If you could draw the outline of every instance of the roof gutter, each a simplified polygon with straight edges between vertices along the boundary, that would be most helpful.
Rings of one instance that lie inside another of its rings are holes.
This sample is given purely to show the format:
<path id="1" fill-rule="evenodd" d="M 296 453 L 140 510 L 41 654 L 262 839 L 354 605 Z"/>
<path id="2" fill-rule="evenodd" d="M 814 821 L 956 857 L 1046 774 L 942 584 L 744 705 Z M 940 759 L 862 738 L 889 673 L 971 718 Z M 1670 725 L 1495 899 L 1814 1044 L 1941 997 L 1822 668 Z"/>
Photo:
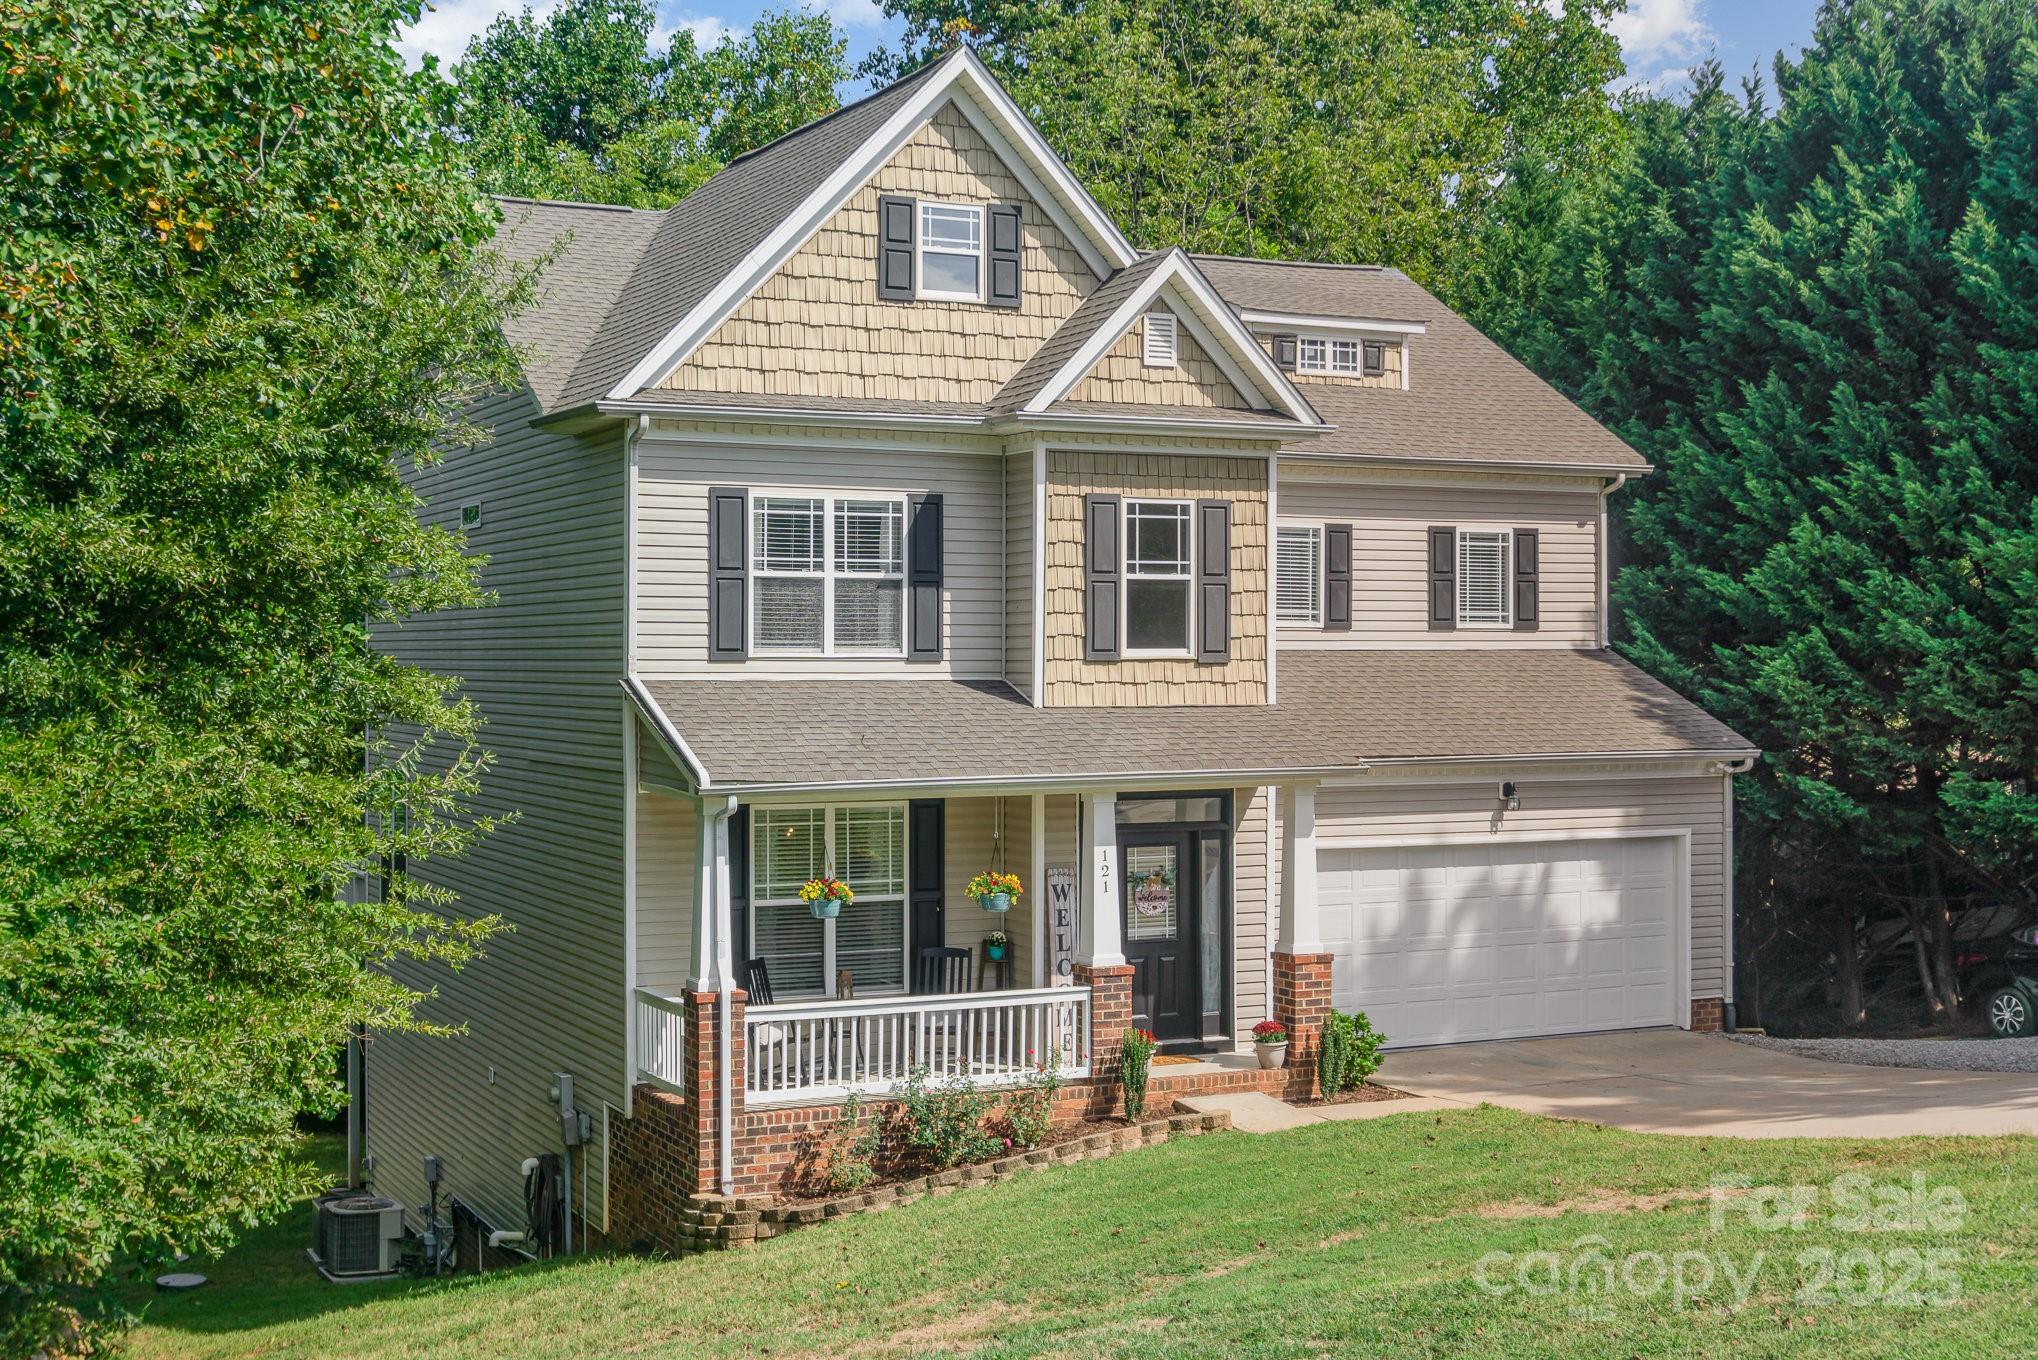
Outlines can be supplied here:
<path id="1" fill-rule="evenodd" d="M 623 676 L 619 683 L 637 710 L 651 725 L 670 754 L 693 781 L 696 791 L 706 794 L 710 783 L 708 771 L 636 675 Z"/>
<path id="2" fill-rule="evenodd" d="M 1391 768 L 1428 765 L 1461 765 L 1533 760 L 1548 763 L 1589 763 L 1611 761 L 1702 761 L 1740 762 L 1744 771 L 1760 753 L 1754 747 L 1723 749 L 1700 749 L 1661 751 L 1611 751 L 1596 753 L 1545 753 L 1527 752 L 1471 755 L 1375 758 L 1366 762 L 1367 768 Z"/>
<path id="3" fill-rule="evenodd" d="M 702 789 L 703 794 L 755 797 L 853 791 L 894 792 L 937 789 L 953 795 L 984 792 L 1061 792 L 1136 784 L 1146 788 L 1185 788 L 1323 778 L 1366 772 L 1368 763 L 1360 761 L 1347 764 L 1282 768 L 1100 772 L 986 778 L 982 776 L 803 782 L 730 783 Z"/>
<path id="4" fill-rule="evenodd" d="M 1285 444 L 1318 437 L 1337 428 L 1330 424 L 1308 425 L 1282 420 L 1261 422 L 1061 413 L 1003 415 L 834 410 L 792 407 L 752 407 L 601 400 L 550 413 L 531 422 L 536 427 L 550 427 L 579 421 L 661 417 L 689 420 L 725 420 L 735 422 L 792 424 L 817 423 L 850 428 L 890 429 L 902 427 L 940 429 L 994 435 L 1039 431 L 1136 430 L 1162 434 L 1227 435 Z"/>
<path id="5" fill-rule="evenodd" d="M 1425 458 L 1406 455 L 1388 455 L 1358 452 L 1350 453 L 1307 452 L 1283 455 L 1302 461 L 1335 464 L 1439 469 L 1611 477 L 1643 476 L 1656 470 L 1652 464 L 1620 466 L 1588 463 L 1524 462 L 1484 459 Z"/>

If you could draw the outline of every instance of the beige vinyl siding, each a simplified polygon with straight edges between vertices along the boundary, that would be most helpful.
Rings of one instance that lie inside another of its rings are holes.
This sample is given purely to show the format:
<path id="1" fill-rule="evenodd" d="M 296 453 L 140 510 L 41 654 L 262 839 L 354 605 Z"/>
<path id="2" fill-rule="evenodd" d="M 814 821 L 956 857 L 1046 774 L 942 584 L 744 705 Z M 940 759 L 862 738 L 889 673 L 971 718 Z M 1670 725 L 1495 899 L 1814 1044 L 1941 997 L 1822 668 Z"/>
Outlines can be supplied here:
<path id="1" fill-rule="evenodd" d="M 1174 367 L 1149 367 L 1144 362 L 1143 339 L 1145 322 L 1143 318 L 1125 332 L 1068 394 L 1071 401 L 1250 410 L 1250 404 L 1204 351 L 1186 324 L 1177 322 L 1178 359 Z M 1148 313 L 1169 311 L 1158 306 Z"/>
<path id="2" fill-rule="evenodd" d="M 1031 986 L 1033 912 L 1037 904 L 1036 885 L 1030 882 L 1030 797 L 1023 794 L 998 799 L 987 797 L 945 800 L 945 932 L 947 945 L 971 948 L 979 977 L 984 964 L 980 941 L 993 930 L 1003 929 L 1011 938 L 1012 979 L 1015 987 Z M 969 879 L 995 867 L 1019 874 L 1025 889 L 1019 902 L 1002 915 L 985 911 L 965 894 Z M 1003 805 L 1002 859 L 997 853 L 994 834 L 1000 801 Z"/>
<path id="3" fill-rule="evenodd" d="M 706 340 L 662 385 L 681 390 L 986 403 L 1098 284 L 1080 254 L 963 114 L 951 103 L 945 105 Z M 877 211 L 881 194 L 962 205 L 1019 204 L 1023 213 L 1022 306 L 1001 309 L 974 302 L 879 300 L 876 289 Z"/>
<path id="4" fill-rule="evenodd" d="M 1517 812 L 1498 813 L 1494 781 L 1425 785 L 1393 781 L 1354 786 L 1325 786 L 1317 795 L 1317 834 L 1320 841 L 1351 837 L 1431 837 L 1502 833 L 1516 837 L 1616 830 L 1690 831 L 1691 996 L 1720 996 L 1723 987 L 1724 905 L 1722 862 L 1726 808 L 1719 776 L 1540 780 L 1511 776 L 1517 782 L 1522 806 Z"/>
<path id="5" fill-rule="evenodd" d="M 1353 617 L 1351 631 L 1327 632 L 1310 626 L 1282 625 L 1278 636 L 1282 647 L 1597 647 L 1599 499 L 1595 482 L 1579 479 L 1397 481 L 1384 476 L 1298 463 L 1281 465 L 1279 511 L 1282 522 L 1350 522 L 1353 527 Z M 1463 528 L 1533 528 L 1539 531 L 1541 621 L 1539 629 L 1478 628 L 1432 631 L 1428 626 L 1428 528 L 1434 524 Z"/>
<path id="6" fill-rule="evenodd" d="M 1034 450 L 1029 442 L 1009 447 L 1005 459 L 1005 635 L 1004 678 L 1029 699 L 1034 698 L 1033 667 L 1034 532 L 1035 490 Z"/>
<path id="7" fill-rule="evenodd" d="M 675 997 L 684 990 L 690 966 L 697 823 L 695 806 L 690 800 L 640 788 L 636 802 L 636 863 L 637 985 Z"/>
<path id="8" fill-rule="evenodd" d="M 487 446 L 459 451 L 410 477 L 431 522 L 457 526 L 462 503 L 481 502 L 483 519 L 468 545 L 489 558 L 481 582 L 498 597 L 492 607 L 422 617 L 375 631 L 376 645 L 410 662 L 458 676 L 486 722 L 481 740 L 496 762 L 482 774 L 477 814 L 514 817 L 459 857 L 416 865 L 419 877 L 454 890 L 464 914 L 498 913 L 514 928 L 491 939 L 484 956 L 459 971 L 402 964 L 392 971 L 411 986 L 437 989 L 420 1012 L 429 1021 L 465 1029 L 453 1038 L 378 1033 L 368 1059 L 368 1150 L 376 1157 L 374 1188 L 414 1206 L 425 1200 L 420 1164 L 427 1153 L 446 1157 L 448 1191 L 502 1229 L 523 1226 L 521 1160 L 562 1149 L 556 1111 L 547 1094 L 554 1071 L 573 1074 L 579 1106 L 595 1115 L 595 1135 L 577 1177 L 596 1228 L 604 1222 L 604 1107 L 624 1102 L 623 731 L 624 455 L 620 435 L 583 439 L 530 429 L 528 400 L 520 394 L 484 402 L 474 417 L 496 433 Z"/>
<path id="9" fill-rule="evenodd" d="M 1004 674 L 1006 540 L 1004 462 L 995 452 L 958 452 L 909 441 L 778 446 L 662 441 L 653 435 L 638 444 L 637 655 L 641 674 L 872 675 L 991 678 Z M 944 555 L 944 660 L 910 664 L 902 657 L 795 657 L 760 655 L 743 662 L 710 663 L 707 658 L 707 496 L 714 486 L 801 494 L 936 493 L 943 495 Z"/>
<path id="10" fill-rule="evenodd" d="M 1267 992 L 1268 959 L 1273 940 L 1272 877 L 1269 871 L 1269 801 L 1274 791 L 1270 788 L 1241 788 L 1233 791 L 1233 1023 L 1232 1036 L 1235 1043 L 1250 1042 L 1251 1027 L 1266 1017 L 1269 1003 Z"/>

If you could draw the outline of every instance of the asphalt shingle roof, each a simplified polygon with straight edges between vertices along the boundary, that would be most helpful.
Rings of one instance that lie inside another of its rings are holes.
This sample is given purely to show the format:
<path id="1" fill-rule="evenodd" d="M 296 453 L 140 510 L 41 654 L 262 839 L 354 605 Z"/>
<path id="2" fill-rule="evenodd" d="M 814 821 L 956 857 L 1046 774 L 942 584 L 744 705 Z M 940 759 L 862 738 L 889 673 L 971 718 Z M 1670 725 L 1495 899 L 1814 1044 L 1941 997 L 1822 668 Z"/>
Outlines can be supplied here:
<path id="1" fill-rule="evenodd" d="M 1411 339 L 1410 391 L 1333 383 L 1307 383 L 1302 393 L 1325 420 L 1338 428 L 1304 446 L 1305 453 L 1643 469 L 1648 464 L 1639 454 L 1400 271 L 1384 267 L 1278 262 L 1196 255 L 1195 261 L 1223 298 L 1236 309 L 1362 320 L 1422 322 L 1427 332 Z"/>
<path id="2" fill-rule="evenodd" d="M 506 198 L 498 200 L 502 218 L 495 240 L 501 256 L 516 265 L 531 265 L 558 251 L 541 268 L 532 305 L 508 319 L 504 331 L 524 355 L 524 374 L 541 409 L 556 409 L 584 352 L 595 337 L 665 215 L 615 207 Z"/>
<path id="3" fill-rule="evenodd" d="M 1563 650 L 1288 651 L 1279 658 L 1279 704 L 1261 707 L 1034 708 L 1001 681 L 950 681 L 657 679 L 644 687 L 698 758 L 713 788 L 964 782 L 1190 774 L 1257 776 L 1358 767 L 1369 761 L 1462 757 L 1753 754 L 1748 742 L 1664 685 L 1610 653 Z"/>

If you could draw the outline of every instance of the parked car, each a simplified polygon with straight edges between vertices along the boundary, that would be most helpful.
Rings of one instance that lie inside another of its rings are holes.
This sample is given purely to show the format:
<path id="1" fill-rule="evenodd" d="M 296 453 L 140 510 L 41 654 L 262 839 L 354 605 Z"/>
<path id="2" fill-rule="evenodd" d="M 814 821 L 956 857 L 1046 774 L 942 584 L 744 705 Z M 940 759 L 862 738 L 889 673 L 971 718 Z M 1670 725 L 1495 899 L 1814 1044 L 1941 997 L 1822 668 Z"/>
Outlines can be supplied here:
<path id="1" fill-rule="evenodd" d="M 2038 1034 L 2038 927 L 2022 927 L 1976 942 L 1959 956 L 1963 995 L 1984 998 L 1984 1011 L 1993 1032 L 1999 1037 L 2029 1037 Z"/>

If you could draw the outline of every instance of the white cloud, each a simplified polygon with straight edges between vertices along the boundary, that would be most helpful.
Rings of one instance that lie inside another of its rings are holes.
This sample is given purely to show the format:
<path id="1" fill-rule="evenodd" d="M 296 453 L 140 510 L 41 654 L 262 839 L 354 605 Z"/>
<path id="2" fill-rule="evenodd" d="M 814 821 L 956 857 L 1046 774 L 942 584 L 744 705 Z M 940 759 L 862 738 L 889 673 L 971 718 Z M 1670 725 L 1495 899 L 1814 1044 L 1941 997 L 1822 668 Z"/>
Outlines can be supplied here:
<path id="1" fill-rule="evenodd" d="M 521 13 L 523 0 L 433 0 L 416 23 L 403 33 L 397 45 L 400 52 L 411 66 L 417 66 L 426 52 L 438 56 L 442 64 L 449 65 L 460 58 L 471 39 L 481 33 L 501 13 Z M 541 17 L 557 6 L 558 0 L 534 0 L 530 7 Z"/>
<path id="2" fill-rule="evenodd" d="M 1629 70 L 1636 73 L 1661 63 L 1691 57 L 1713 42 L 1715 35 L 1704 20 L 1702 0 L 1629 0 L 1626 10 L 1608 17 L 1608 29 L 1619 39 Z"/>
<path id="3" fill-rule="evenodd" d="M 810 0 L 808 7 L 817 9 L 829 15 L 840 26 L 847 29 L 877 26 L 886 21 L 878 0 Z"/>

